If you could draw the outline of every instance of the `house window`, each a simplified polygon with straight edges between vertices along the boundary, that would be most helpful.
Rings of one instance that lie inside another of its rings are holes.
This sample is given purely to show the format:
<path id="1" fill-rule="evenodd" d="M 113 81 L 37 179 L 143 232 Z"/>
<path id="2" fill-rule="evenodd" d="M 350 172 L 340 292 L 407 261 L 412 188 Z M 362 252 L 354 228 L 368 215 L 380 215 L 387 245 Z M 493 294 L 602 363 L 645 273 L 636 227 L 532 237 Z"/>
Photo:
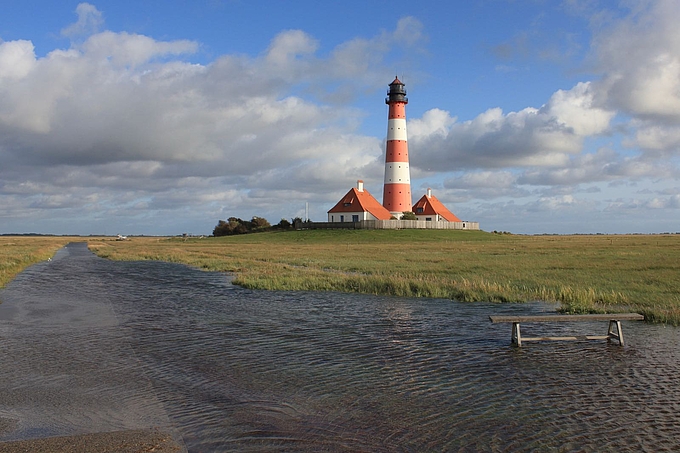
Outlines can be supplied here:
<path id="1" fill-rule="evenodd" d="M 352 215 L 352 222 L 359 222 L 359 215 Z"/>
<path id="2" fill-rule="evenodd" d="M 340 218 L 340 222 L 344 222 L 344 215 L 341 215 Z"/>
<path id="3" fill-rule="evenodd" d="M 432 221 L 432 218 L 430 217 L 428 217 L 424 220 L 428 221 Z"/>
<path id="4" fill-rule="evenodd" d="M 419 214 L 422 214 L 424 212 L 424 208 L 422 207 L 418 207 L 416 212 Z"/>
<path id="5" fill-rule="evenodd" d="M 344 203 L 344 206 L 347 207 L 351 206 L 351 202 L 348 202 Z"/>
<path id="6" fill-rule="evenodd" d="M 331 218 L 331 222 L 334 222 L 334 217 L 332 214 Z"/>

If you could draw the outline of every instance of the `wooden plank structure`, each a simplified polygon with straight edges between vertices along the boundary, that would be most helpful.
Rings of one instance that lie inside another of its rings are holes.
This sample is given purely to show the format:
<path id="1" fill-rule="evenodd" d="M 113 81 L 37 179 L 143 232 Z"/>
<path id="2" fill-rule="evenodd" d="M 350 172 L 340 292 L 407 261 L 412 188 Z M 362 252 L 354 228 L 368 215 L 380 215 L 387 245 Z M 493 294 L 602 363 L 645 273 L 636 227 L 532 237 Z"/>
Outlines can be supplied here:
<path id="1" fill-rule="evenodd" d="M 579 340 L 606 340 L 610 341 L 614 339 L 618 341 L 619 345 L 624 346 L 624 339 L 621 325 L 621 321 L 628 320 L 644 320 L 644 316 L 637 313 L 620 313 L 616 314 L 595 314 L 573 315 L 546 315 L 524 316 L 507 316 L 503 315 L 489 316 L 491 323 L 512 323 L 512 327 L 511 342 L 521 347 L 523 341 Z M 520 323 L 566 322 L 578 322 L 580 321 L 609 321 L 609 325 L 607 335 L 600 336 L 596 335 L 553 337 L 522 337 L 520 330 Z"/>

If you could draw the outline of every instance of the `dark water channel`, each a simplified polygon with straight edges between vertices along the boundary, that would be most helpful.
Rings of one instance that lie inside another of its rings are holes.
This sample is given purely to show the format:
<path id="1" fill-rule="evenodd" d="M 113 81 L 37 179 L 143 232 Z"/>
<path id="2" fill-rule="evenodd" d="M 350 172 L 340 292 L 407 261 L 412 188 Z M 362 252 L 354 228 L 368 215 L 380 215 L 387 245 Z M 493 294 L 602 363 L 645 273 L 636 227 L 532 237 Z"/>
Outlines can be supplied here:
<path id="1" fill-rule="evenodd" d="M 625 322 L 626 348 L 603 342 L 567 342 L 535 343 L 519 349 L 509 346 L 510 325 L 490 325 L 488 314 L 536 313 L 554 311 L 548 304 L 505 305 L 456 303 L 448 300 L 395 298 L 326 293 L 252 291 L 232 286 L 226 276 L 159 262 L 110 262 L 93 256 L 83 244 L 72 244 L 58 252 L 53 260 L 30 267 L 0 293 L 0 441 L 154 427 L 170 431 L 192 452 L 229 451 L 354 451 L 377 452 L 410 451 L 680 451 L 680 329 L 636 322 Z M 606 322 L 576 324 L 524 326 L 523 333 L 605 333 Z"/>

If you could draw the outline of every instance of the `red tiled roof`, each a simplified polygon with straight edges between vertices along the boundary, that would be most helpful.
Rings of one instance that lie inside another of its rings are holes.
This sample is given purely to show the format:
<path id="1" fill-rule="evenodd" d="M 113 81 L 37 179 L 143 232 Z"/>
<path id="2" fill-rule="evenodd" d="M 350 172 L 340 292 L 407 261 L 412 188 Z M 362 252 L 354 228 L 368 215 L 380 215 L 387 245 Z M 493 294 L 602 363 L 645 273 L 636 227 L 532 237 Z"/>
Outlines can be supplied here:
<path id="1" fill-rule="evenodd" d="M 357 212 L 368 212 L 379 220 L 388 220 L 392 217 L 390 212 L 385 208 L 365 189 L 360 193 L 356 188 L 352 188 L 328 213 Z"/>
<path id="2" fill-rule="evenodd" d="M 461 220 L 451 212 L 432 194 L 428 199 L 427 195 L 423 195 L 423 197 L 416 202 L 413 207 L 413 212 L 417 215 L 433 215 L 437 214 L 449 222 L 460 222 Z M 418 208 L 422 208 L 422 212 L 418 212 Z"/>

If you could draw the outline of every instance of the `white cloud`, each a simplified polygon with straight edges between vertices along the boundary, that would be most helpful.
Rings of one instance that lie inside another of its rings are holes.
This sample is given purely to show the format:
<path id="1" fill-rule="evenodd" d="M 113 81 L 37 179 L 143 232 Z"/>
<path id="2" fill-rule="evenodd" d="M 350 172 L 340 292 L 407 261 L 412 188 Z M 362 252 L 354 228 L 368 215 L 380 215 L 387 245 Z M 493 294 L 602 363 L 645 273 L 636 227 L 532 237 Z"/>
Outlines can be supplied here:
<path id="1" fill-rule="evenodd" d="M 649 198 L 641 198 L 637 197 L 627 198 L 618 198 L 614 200 L 610 200 L 604 210 L 608 212 L 615 212 L 642 213 L 646 213 L 651 216 L 657 215 L 660 211 L 671 212 L 680 208 L 680 194 L 671 195 L 660 195 Z"/>
<path id="2" fill-rule="evenodd" d="M 295 65 L 300 58 L 313 55 L 318 47 L 318 43 L 311 36 L 300 30 L 288 30 L 277 35 L 273 40 L 266 54 L 266 62 L 274 68 L 281 71 L 289 71 L 291 65 Z"/>
<path id="3" fill-rule="evenodd" d="M 454 171 L 466 168 L 495 168 L 529 166 L 554 167 L 568 165 L 569 156 L 582 152 L 584 138 L 606 133 L 615 113 L 595 106 L 594 94 L 589 83 L 579 83 L 569 91 L 560 90 L 553 94 L 547 103 L 539 108 L 526 108 L 520 111 L 504 114 L 500 108 L 491 108 L 470 121 L 458 122 L 447 112 L 437 109 L 426 112 L 421 119 L 412 119 L 408 124 L 410 145 L 418 152 L 414 154 L 414 166 L 427 170 L 433 169 Z"/>
<path id="4" fill-rule="evenodd" d="M 104 22 L 102 13 L 94 6 L 88 3 L 79 3 L 76 8 L 76 14 L 78 15 L 78 19 L 76 23 L 70 25 L 62 30 L 62 35 L 72 37 L 90 34 L 97 32 Z"/>
<path id="5" fill-rule="evenodd" d="M 598 32 L 594 40 L 593 53 L 603 77 L 598 83 L 603 102 L 612 107 L 643 118 L 653 118 L 677 123 L 680 119 L 680 30 L 677 26 L 677 20 L 680 15 L 680 3 L 675 0 L 655 0 L 657 1 L 634 2 L 629 15 Z"/>
<path id="6" fill-rule="evenodd" d="M 447 205 L 455 206 L 459 203 L 475 200 L 491 200 L 501 198 L 521 198 L 528 195 L 528 190 L 517 184 L 517 175 L 512 172 L 503 170 L 504 171 L 480 171 L 460 173 L 445 179 L 443 183 L 444 191 L 436 196 Z"/>
<path id="7" fill-rule="evenodd" d="M 554 118 L 559 123 L 572 130 L 577 136 L 591 136 L 605 133 L 609 129 L 611 121 L 615 115 L 615 111 L 598 108 L 595 102 L 595 94 L 590 82 L 581 82 L 570 90 L 559 90 L 553 94 L 546 105 L 542 107 L 543 113 L 549 117 Z"/>
<path id="8" fill-rule="evenodd" d="M 157 57 L 194 53 L 198 48 L 197 42 L 184 40 L 165 42 L 158 41 L 146 36 L 135 34 L 129 34 L 125 32 L 117 33 L 106 31 L 90 36 L 82 46 L 83 57 L 94 60 L 108 60 L 115 66 L 129 66 L 134 67 L 148 62 Z"/>
<path id="9" fill-rule="evenodd" d="M 419 137 L 428 138 L 434 136 L 444 139 L 447 137 L 451 128 L 456 121 L 456 118 L 450 116 L 449 112 L 435 108 L 425 112 L 421 118 L 411 119 L 408 123 L 408 132 L 411 137 Z"/>
<path id="10" fill-rule="evenodd" d="M 562 195 L 564 196 L 548 197 L 543 197 L 538 200 L 535 206 L 541 209 L 556 210 L 573 207 L 577 202 L 575 198 L 571 195 Z"/>
<path id="11" fill-rule="evenodd" d="M 402 45 L 413 46 L 418 44 L 422 41 L 427 39 L 423 32 L 423 24 L 416 18 L 409 16 L 400 19 L 397 24 L 396 28 L 393 33 L 389 34 L 388 40 L 393 40 Z"/>
<path id="12" fill-rule="evenodd" d="M 633 120 L 630 124 L 635 132 L 633 137 L 625 141 L 624 144 L 630 147 L 639 147 L 646 151 L 659 152 L 663 155 L 667 150 L 671 153 L 677 153 L 678 148 L 680 148 L 680 124 L 676 125 L 672 125 L 650 121 L 637 120 Z"/>
<path id="13" fill-rule="evenodd" d="M 16 80 L 21 79 L 28 75 L 35 66 L 36 62 L 34 48 L 32 42 L 25 40 L 17 40 L 19 41 L 4 42 L 0 43 L 0 82 L 4 79 Z"/>
<path id="14" fill-rule="evenodd" d="M 507 189 L 513 187 L 517 180 L 517 176 L 508 171 L 480 171 L 466 173 L 457 178 L 447 179 L 443 185 L 447 188 L 461 188 L 474 190 L 487 189 Z"/>

